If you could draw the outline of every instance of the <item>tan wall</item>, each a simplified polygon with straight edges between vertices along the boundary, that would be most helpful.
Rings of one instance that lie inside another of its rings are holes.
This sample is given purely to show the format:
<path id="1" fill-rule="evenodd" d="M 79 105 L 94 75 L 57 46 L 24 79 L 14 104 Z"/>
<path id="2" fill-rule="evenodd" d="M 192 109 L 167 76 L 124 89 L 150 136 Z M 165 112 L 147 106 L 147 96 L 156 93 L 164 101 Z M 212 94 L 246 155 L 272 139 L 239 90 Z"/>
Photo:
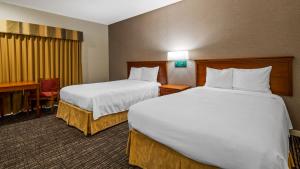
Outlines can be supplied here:
<path id="1" fill-rule="evenodd" d="M 270 1 L 262 0 L 246 0 L 242 1 L 234 0 L 185 0 L 176 4 L 114 24 L 109 26 L 110 77 L 111 80 L 126 78 L 126 61 L 143 60 L 166 60 L 167 56 L 167 51 L 180 50 L 190 50 L 190 55 L 191 59 L 211 58 L 275 56 L 282 56 L 291 55 L 296 57 L 294 61 L 294 97 L 285 98 L 294 126 L 300 130 L 300 24 L 300 0 L 274 0 Z M 190 62 L 190 66 L 186 69 L 175 69 L 171 63 L 169 66 L 169 79 L 170 83 L 180 83 L 195 84 L 194 64 Z"/>
<path id="2" fill-rule="evenodd" d="M 71 18 L 39 11 L 15 6 L 2 3 L 0 3 L 0 19 L 5 19 L 26 22 L 45 25 L 65 28 L 69 29 L 82 31 L 84 35 L 82 59 L 83 69 L 83 81 L 86 83 L 103 81 L 107 81 L 109 78 L 109 67 L 108 44 L 108 26 L 94 23 Z"/>

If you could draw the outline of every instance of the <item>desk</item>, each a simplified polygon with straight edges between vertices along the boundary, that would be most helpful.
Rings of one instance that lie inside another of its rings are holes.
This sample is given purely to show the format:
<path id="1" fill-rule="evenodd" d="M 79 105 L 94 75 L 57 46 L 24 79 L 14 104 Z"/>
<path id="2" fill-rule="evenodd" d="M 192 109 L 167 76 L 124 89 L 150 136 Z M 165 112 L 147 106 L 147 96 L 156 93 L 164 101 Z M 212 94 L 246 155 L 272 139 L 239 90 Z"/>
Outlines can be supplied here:
<path id="1" fill-rule="evenodd" d="M 14 82 L 12 83 L 0 83 L 0 96 L 2 92 L 3 93 L 6 93 L 20 91 L 31 90 L 35 90 L 36 92 L 36 97 L 37 103 L 36 101 L 37 111 L 37 115 L 39 118 L 40 114 L 40 107 L 39 102 L 40 98 L 40 91 L 39 87 L 40 87 L 39 83 L 33 82 Z M 0 101 L 0 108 L 1 118 L 4 114 L 2 98 Z"/>

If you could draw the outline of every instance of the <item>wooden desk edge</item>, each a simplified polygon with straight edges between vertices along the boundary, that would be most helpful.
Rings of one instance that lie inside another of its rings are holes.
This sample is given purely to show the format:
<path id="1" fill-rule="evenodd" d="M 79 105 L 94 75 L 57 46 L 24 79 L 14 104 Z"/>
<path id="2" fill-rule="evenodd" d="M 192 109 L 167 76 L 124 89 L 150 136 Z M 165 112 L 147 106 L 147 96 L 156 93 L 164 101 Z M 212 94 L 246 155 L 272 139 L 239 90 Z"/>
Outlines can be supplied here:
<path id="1" fill-rule="evenodd" d="M 37 116 L 40 117 L 40 103 L 39 105 L 40 99 L 40 87 L 39 83 L 34 82 L 30 81 L 31 82 L 20 82 L 4 83 L 0 84 L 0 93 L 21 91 L 26 90 L 35 90 L 36 92 L 36 96 L 37 104 L 36 102 L 37 110 Z M 0 110 L 1 116 L 1 118 L 4 114 L 3 110 Z M 2 105 L 1 107 L 3 107 Z M 2 101 L 1 102 L 2 104 Z"/>

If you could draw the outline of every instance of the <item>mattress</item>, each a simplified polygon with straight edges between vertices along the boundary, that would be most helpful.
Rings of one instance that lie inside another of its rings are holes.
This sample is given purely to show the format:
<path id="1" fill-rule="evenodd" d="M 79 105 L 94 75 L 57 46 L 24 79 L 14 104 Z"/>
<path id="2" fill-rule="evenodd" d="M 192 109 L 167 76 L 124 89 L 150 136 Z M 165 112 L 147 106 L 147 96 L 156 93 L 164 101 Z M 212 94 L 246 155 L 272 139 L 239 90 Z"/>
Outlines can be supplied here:
<path id="1" fill-rule="evenodd" d="M 290 119 L 284 103 L 281 97 L 271 94 L 233 90 L 219 89 L 204 87 L 198 87 L 186 91 L 149 100 L 134 105 L 129 109 L 128 118 L 129 125 L 140 132 L 153 139 L 196 161 L 222 168 L 235 169 L 288 169 L 288 155 L 289 147 L 288 143 L 289 131 L 292 127 Z"/>
<path id="2" fill-rule="evenodd" d="M 93 112 L 93 119 L 95 120 L 102 116 L 106 115 L 120 112 L 128 110 L 130 106 L 141 101 L 151 98 L 157 97 L 159 94 L 159 89 L 160 83 L 134 80 L 121 80 L 115 81 L 88 84 L 76 85 L 68 86 L 61 89 L 60 94 L 60 98 L 64 101 L 68 103 L 72 104 L 82 109 Z"/>

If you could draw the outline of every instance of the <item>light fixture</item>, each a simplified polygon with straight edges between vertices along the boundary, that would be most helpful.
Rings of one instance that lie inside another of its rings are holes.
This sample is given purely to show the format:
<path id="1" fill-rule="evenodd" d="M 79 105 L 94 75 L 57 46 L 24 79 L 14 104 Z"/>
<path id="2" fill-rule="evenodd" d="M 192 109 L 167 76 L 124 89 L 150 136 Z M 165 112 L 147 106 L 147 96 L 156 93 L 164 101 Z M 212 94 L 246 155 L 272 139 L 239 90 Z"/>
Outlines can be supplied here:
<path id="1" fill-rule="evenodd" d="M 183 68 L 187 67 L 187 60 L 189 59 L 189 55 L 188 51 L 176 51 L 174 52 L 168 52 L 168 60 L 171 61 L 175 61 L 175 67 L 178 68 Z"/>

